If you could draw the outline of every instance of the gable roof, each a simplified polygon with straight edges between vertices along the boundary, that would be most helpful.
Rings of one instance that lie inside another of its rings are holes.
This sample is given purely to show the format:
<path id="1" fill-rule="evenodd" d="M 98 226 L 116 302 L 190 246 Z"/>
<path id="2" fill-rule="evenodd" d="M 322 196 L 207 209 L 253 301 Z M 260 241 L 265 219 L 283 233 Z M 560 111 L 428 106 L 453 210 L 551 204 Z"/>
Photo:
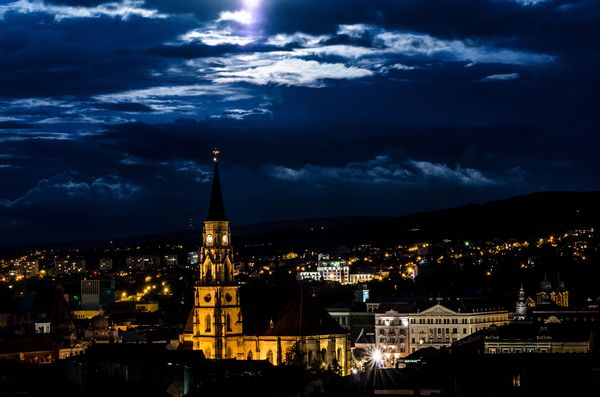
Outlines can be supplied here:
<path id="1" fill-rule="evenodd" d="M 459 311 L 456 311 L 449 308 L 447 306 L 440 303 L 435 303 L 435 304 L 428 307 L 424 310 L 419 312 L 419 314 L 423 315 L 432 314 L 437 314 L 441 315 L 446 314 L 455 315 L 459 313 Z"/>
<path id="2" fill-rule="evenodd" d="M 292 336 L 305 336 L 331 334 L 346 334 L 346 332 L 328 312 L 314 301 L 310 294 L 301 289 L 294 296 L 284 310 L 278 321 L 275 323 L 273 328 L 269 328 L 265 331 L 265 335 Z"/>

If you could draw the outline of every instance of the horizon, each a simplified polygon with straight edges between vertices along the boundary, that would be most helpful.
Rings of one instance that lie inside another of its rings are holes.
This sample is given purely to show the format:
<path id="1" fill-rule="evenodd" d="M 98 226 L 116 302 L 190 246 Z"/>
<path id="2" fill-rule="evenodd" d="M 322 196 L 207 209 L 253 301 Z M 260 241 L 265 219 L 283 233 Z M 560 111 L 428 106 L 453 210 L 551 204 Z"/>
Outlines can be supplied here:
<path id="1" fill-rule="evenodd" d="M 231 227 L 234 229 L 250 227 L 273 223 L 317 222 L 321 221 L 330 220 L 377 219 L 400 219 L 404 217 L 440 212 L 449 211 L 472 206 L 484 205 L 539 195 L 550 194 L 580 194 L 598 193 L 600 190 L 576 191 L 570 191 L 566 190 L 562 191 L 555 190 L 553 191 L 544 191 L 532 192 L 519 195 L 478 202 L 470 202 L 451 207 L 446 207 L 436 208 L 396 215 L 375 215 L 329 216 L 313 218 L 294 218 L 261 220 L 257 222 L 238 224 L 233 220 L 229 220 Z M 202 230 L 203 216 L 201 221 L 197 222 L 192 229 L 184 227 L 183 228 L 167 230 L 159 230 L 144 234 L 133 235 L 111 236 L 102 236 L 97 238 L 85 239 L 35 241 L 31 242 L 10 244 L 0 244 L 0 249 L 32 248 L 35 246 L 46 246 L 68 244 L 102 242 L 106 241 L 135 239 L 166 235 L 174 233 L 191 232 Z M 287 227 L 280 230 L 290 230 Z M 235 229 L 234 234 L 233 238 L 235 238 Z"/>
<path id="2" fill-rule="evenodd" d="M 599 81 L 600 1 L 573 3 L 561 0 L 492 0 L 436 2 L 239 0 L 175 1 L 139 0 L 0 0 L 0 109 L 0 242 L 7 244 L 52 240 L 96 239 L 180 229 L 191 219 L 198 225 L 208 202 L 212 147 L 223 151 L 221 176 L 228 215 L 239 225 L 271 220 L 358 216 L 397 216 L 545 191 L 588 191 L 600 189 L 600 167 L 596 93 Z"/>

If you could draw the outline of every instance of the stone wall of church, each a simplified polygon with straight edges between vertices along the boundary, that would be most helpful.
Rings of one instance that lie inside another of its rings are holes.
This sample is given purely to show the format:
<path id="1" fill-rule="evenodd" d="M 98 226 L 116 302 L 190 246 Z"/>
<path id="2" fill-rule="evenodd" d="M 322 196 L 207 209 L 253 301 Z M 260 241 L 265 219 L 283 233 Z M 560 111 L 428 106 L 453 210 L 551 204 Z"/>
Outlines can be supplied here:
<path id="1" fill-rule="evenodd" d="M 256 337 L 244 336 L 244 359 L 267 360 L 275 365 L 285 364 L 288 358 L 288 353 L 298 344 L 302 345 L 303 357 L 303 361 L 308 367 L 319 366 L 323 369 L 333 368 L 337 364 L 341 370 L 342 374 L 348 374 L 350 369 L 351 359 L 349 343 L 345 334 L 337 335 L 319 335 L 302 337 L 290 336 L 262 336 Z"/>

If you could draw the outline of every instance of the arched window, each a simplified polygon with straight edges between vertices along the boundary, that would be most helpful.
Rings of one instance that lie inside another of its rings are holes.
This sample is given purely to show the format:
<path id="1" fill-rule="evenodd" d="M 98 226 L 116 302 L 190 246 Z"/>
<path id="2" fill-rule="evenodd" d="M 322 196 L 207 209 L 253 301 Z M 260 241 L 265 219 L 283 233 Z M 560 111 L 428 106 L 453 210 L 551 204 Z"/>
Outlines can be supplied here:
<path id="1" fill-rule="evenodd" d="M 206 267 L 205 279 L 208 283 L 209 282 L 212 280 L 212 271 L 210 263 L 208 263 Z"/>
<path id="2" fill-rule="evenodd" d="M 211 319 L 210 315 L 207 314 L 205 317 L 205 332 L 211 332 Z"/>
<path id="3" fill-rule="evenodd" d="M 249 351 L 247 356 L 247 360 L 253 360 L 253 355 L 252 351 Z"/>
<path id="4" fill-rule="evenodd" d="M 326 361 L 327 349 L 325 348 L 324 347 L 321 351 L 321 361 L 325 362 Z"/>
<path id="5" fill-rule="evenodd" d="M 267 353 L 267 360 L 269 363 L 273 363 L 273 353 L 270 349 Z"/>
<path id="6" fill-rule="evenodd" d="M 226 329 L 229 333 L 230 332 L 232 331 L 231 326 L 231 319 L 230 314 L 226 314 Z"/>

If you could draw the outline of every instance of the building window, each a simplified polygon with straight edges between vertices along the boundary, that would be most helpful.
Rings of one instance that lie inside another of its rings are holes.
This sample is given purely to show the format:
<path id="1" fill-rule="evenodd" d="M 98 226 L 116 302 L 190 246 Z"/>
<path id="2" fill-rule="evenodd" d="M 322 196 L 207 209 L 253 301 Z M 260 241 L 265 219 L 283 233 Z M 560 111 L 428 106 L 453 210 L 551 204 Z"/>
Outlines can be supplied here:
<path id="1" fill-rule="evenodd" d="M 231 318 L 229 314 L 226 314 L 226 328 L 227 332 L 231 332 L 232 331 L 231 326 Z"/>
<path id="2" fill-rule="evenodd" d="M 272 364 L 273 362 L 273 352 L 270 350 L 269 350 L 266 357 L 268 362 Z"/>
<path id="3" fill-rule="evenodd" d="M 211 319 L 210 315 L 206 315 L 205 320 L 205 332 L 211 332 Z"/>
<path id="4" fill-rule="evenodd" d="M 253 360 L 253 355 L 252 351 L 249 351 L 247 356 L 247 360 Z"/>

